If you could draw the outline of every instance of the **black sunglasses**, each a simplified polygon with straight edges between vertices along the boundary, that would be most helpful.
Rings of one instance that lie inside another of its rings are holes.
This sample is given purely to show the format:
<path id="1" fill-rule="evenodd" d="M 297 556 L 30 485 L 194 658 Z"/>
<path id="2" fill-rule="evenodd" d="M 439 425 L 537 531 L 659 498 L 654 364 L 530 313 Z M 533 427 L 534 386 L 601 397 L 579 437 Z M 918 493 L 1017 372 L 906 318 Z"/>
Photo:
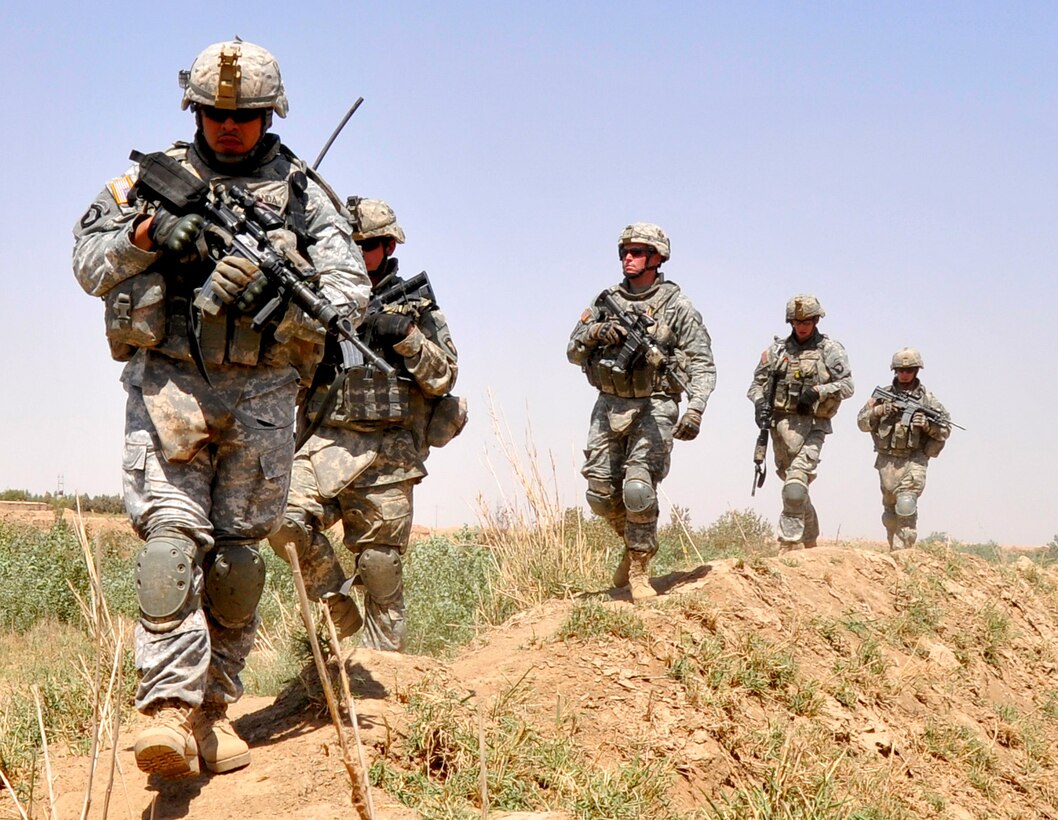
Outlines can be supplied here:
<path id="1" fill-rule="evenodd" d="M 231 118 L 235 123 L 244 124 L 248 123 L 260 117 L 263 109 L 224 109 L 208 106 L 200 106 L 198 110 L 207 118 L 218 123 L 222 123 Z"/>
<path id="2" fill-rule="evenodd" d="M 362 251 L 374 251 L 388 241 L 388 237 L 374 237 L 357 242 Z"/>
<path id="3" fill-rule="evenodd" d="M 626 255 L 630 255 L 634 258 L 640 258 L 645 257 L 650 253 L 650 249 L 646 248 L 622 247 L 619 250 L 619 256 L 622 260 Z"/>

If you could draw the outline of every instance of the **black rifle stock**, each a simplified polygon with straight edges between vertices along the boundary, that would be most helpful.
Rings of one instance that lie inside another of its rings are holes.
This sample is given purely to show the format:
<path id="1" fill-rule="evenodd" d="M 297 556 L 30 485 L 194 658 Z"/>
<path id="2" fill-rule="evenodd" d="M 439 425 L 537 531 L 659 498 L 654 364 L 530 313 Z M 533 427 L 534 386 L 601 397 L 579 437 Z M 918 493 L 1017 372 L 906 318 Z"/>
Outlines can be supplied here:
<path id="1" fill-rule="evenodd" d="M 764 463 L 766 458 L 769 437 L 774 415 L 774 403 L 778 385 L 781 380 L 785 365 L 786 359 L 782 358 L 776 365 L 769 377 L 769 383 L 763 399 L 767 411 L 760 423 L 760 430 L 755 445 L 753 458 L 754 464 L 754 474 L 751 489 L 751 496 L 755 496 L 755 490 L 763 486 L 767 473 Z"/>
<path id="2" fill-rule="evenodd" d="M 901 413 L 900 423 L 910 427 L 913 416 L 917 413 L 921 413 L 932 423 L 949 425 L 961 430 L 966 429 L 939 412 L 927 406 L 905 394 L 895 391 L 888 390 L 882 387 L 877 387 L 872 394 L 872 399 L 889 402 Z"/>
<path id="3" fill-rule="evenodd" d="M 137 197 L 161 205 L 174 214 L 200 214 L 205 221 L 217 255 L 239 255 L 253 262 L 275 289 L 276 295 L 253 317 L 253 327 L 259 330 L 291 301 L 323 326 L 339 343 L 344 369 L 368 364 L 389 375 L 394 369 L 360 340 L 350 319 L 326 299 L 310 284 L 318 275 L 309 262 L 293 249 L 276 247 L 266 234 L 271 230 L 284 227 L 283 221 L 269 210 L 262 208 L 247 191 L 236 185 L 227 186 L 214 201 L 209 197 L 209 186 L 165 153 L 157 152 L 145 155 L 135 150 L 129 157 L 139 164 L 139 177 L 135 187 Z M 223 305 L 213 292 L 208 278 L 195 301 L 195 306 L 213 316 Z M 234 210 L 229 203 L 237 204 L 239 211 Z"/>
<path id="4" fill-rule="evenodd" d="M 600 297 L 599 304 L 626 330 L 626 337 L 614 359 L 613 370 L 625 373 L 638 355 L 643 354 L 647 362 L 676 385 L 686 394 L 690 395 L 689 387 L 679 375 L 669 356 L 661 349 L 651 331 L 656 321 L 642 312 L 630 309 L 623 309 L 608 290 Z"/>

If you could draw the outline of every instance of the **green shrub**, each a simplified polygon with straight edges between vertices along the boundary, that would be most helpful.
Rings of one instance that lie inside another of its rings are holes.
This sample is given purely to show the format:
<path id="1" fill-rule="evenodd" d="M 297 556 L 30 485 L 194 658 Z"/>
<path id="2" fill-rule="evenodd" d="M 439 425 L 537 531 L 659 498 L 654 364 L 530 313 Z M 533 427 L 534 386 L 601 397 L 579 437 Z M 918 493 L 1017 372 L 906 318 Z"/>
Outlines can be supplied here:
<path id="1" fill-rule="evenodd" d="M 406 646 L 409 653 L 445 656 L 474 637 L 477 626 L 477 614 L 484 601 L 490 597 L 490 582 L 495 574 L 495 564 L 489 550 L 474 544 L 453 542 L 442 536 L 435 536 L 414 543 L 405 558 L 404 574 L 407 624 Z M 509 614 L 513 613 L 513 604 L 508 600 L 499 604 Z"/>

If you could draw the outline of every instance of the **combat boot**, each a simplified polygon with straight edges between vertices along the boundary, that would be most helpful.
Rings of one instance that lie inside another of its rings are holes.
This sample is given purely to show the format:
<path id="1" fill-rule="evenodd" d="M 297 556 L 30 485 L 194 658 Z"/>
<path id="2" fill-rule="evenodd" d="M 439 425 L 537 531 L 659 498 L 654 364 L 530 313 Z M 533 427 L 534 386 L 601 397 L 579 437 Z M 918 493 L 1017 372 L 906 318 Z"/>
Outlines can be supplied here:
<path id="1" fill-rule="evenodd" d="M 629 550 L 625 549 L 622 557 L 613 577 L 613 586 L 616 588 L 622 588 L 628 586 L 629 582 L 630 556 Z"/>
<path id="2" fill-rule="evenodd" d="M 198 742 L 199 752 L 208 770 L 215 773 L 225 773 L 247 766 L 250 762 L 251 756 L 248 744 L 237 734 L 226 714 L 227 706 L 223 703 L 208 702 L 203 704 L 192 716 L 192 723 L 195 738 Z"/>
<path id="3" fill-rule="evenodd" d="M 630 552 L 629 569 L 628 574 L 631 596 L 634 603 L 639 603 L 656 597 L 657 593 L 650 584 L 649 571 L 649 566 L 652 556 L 642 552 Z"/>
<path id="4" fill-rule="evenodd" d="M 140 732 L 135 741 L 134 752 L 137 765 L 142 771 L 166 778 L 178 778 L 199 773 L 198 749 L 191 722 L 192 706 L 176 699 L 162 701 L 151 705 L 149 713 L 150 721 L 147 727 Z"/>

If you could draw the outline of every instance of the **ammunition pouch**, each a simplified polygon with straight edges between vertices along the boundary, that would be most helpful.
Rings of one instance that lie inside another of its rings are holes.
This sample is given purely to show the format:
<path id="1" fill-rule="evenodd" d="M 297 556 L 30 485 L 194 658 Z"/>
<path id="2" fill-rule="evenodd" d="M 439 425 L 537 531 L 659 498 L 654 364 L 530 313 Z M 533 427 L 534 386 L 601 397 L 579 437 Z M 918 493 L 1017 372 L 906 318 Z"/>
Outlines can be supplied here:
<path id="1" fill-rule="evenodd" d="M 448 394 L 433 402 L 433 407 L 430 419 L 427 425 L 425 435 L 425 442 L 428 447 L 443 447 L 462 432 L 468 420 L 467 400 L 463 398 Z"/>
<path id="2" fill-rule="evenodd" d="M 621 363 L 612 357 L 593 358 L 585 365 L 584 370 L 590 384 L 601 392 L 623 398 L 641 398 L 648 397 L 658 391 L 656 384 L 658 380 L 656 370 L 642 363 L 629 369 L 621 368 Z"/>
<path id="3" fill-rule="evenodd" d="M 357 368 L 346 373 L 332 409 L 325 420 L 326 425 L 362 431 L 365 422 L 371 427 L 391 425 L 410 427 L 412 420 L 412 383 L 407 377 L 387 375 L 378 370 Z"/>
<path id="4" fill-rule="evenodd" d="M 110 347 L 112 358 L 118 361 L 128 361 L 138 347 L 156 347 L 166 339 L 166 302 L 165 280 L 161 273 L 150 272 L 135 275 L 124 280 L 104 295 L 106 337 Z"/>

